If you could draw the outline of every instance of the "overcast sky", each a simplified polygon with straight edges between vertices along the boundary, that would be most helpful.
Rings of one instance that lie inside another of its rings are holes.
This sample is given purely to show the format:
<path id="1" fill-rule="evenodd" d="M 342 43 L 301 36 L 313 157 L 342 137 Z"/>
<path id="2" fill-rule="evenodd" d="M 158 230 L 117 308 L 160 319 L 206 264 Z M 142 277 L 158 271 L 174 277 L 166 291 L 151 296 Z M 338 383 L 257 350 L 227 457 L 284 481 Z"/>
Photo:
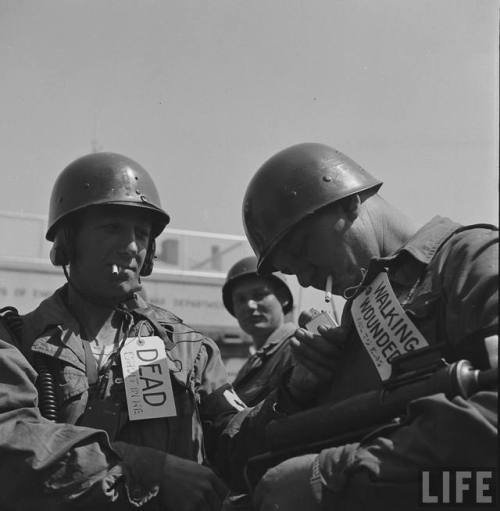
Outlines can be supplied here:
<path id="1" fill-rule="evenodd" d="M 134 158 L 152 173 L 175 228 L 242 234 L 241 204 L 246 185 L 258 167 L 275 152 L 295 143 L 314 140 L 340 149 L 386 183 L 380 193 L 422 224 L 438 212 L 464 223 L 484 221 L 497 223 L 498 165 L 498 0 L 114 0 L 0 0 L 0 113 L 0 135 L 2 143 L 0 210 L 47 214 L 50 191 L 57 174 L 72 160 L 94 149 L 120 152 Z"/>

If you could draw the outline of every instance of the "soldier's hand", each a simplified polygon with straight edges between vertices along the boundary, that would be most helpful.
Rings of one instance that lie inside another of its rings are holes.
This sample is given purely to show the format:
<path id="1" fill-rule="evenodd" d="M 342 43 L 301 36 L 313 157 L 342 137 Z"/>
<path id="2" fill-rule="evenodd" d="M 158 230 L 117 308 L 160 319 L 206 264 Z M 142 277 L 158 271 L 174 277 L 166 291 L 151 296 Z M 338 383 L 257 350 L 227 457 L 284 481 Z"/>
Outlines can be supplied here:
<path id="1" fill-rule="evenodd" d="M 224 499 L 228 493 L 228 488 L 215 474 L 212 470 L 195 462 L 172 455 L 167 454 L 164 466 L 160 497 L 166 511 L 190 511 L 195 509 L 201 511 L 220 511 Z"/>
<path id="2" fill-rule="evenodd" d="M 296 331 L 295 338 L 291 340 L 292 351 L 297 363 L 291 374 L 288 386 L 293 396 L 299 398 L 305 394 L 315 392 L 322 386 L 326 385 L 332 380 L 346 341 L 347 333 L 346 329 L 339 327 L 329 328 L 321 325 L 318 329 L 320 335 L 314 334 L 305 329 L 300 328 Z"/>

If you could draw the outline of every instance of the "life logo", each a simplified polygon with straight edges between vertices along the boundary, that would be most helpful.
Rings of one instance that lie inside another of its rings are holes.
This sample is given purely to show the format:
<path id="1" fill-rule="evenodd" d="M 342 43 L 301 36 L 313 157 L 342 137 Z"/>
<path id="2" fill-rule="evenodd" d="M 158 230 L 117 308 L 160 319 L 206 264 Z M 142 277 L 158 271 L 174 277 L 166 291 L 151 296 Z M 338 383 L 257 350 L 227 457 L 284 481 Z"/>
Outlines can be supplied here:
<path id="1" fill-rule="evenodd" d="M 434 469 L 420 470 L 419 483 L 419 507 L 431 507 L 445 509 L 449 507 L 470 509 L 497 508 L 497 472 L 495 468 Z"/>

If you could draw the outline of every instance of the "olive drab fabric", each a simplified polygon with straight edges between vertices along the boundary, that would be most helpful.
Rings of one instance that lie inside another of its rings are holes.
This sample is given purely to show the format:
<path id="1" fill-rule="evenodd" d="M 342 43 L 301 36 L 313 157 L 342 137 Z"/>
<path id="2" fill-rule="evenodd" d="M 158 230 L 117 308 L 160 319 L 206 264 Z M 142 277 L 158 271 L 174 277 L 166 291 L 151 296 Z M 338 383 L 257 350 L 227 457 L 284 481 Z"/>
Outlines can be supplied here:
<path id="1" fill-rule="evenodd" d="M 0 508 L 12 511 L 29 511 L 42 508 L 52 511 L 63 511 L 78 502 L 79 509 L 100 510 L 116 505 L 118 509 L 133 509 L 142 505 L 149 511 L 161 509 L 156 497 L 161 483 L 166 456 L 174 455 L 197 462 L 214 464 L 226 478 L 243 487 L 242 464 L 249 454 L 262 449 L 262 426 L 277 415 L 272 404 L 277 400 L 276 392 L 264 406 L 250 414 L 229 384 L 218 348 L 212 340 L 195 331 L 170 312 L 147 303 L 138 295 L 127 303 L 127 313 L 131 315 L 130 336 L 162 335 L 155 325 L 163 326 L 177 416 L 129 422 L 119 359 L 99 372 L 99 381 L 91 388 L 86 371 L 86 359 L 79 325 L 65 304 L 65 287 L 41 303 L 37 309 L 23 317 L 23 337 L 15 348 L 7 334 L 0 329 L 0 462 L 1 487 Z M 38 395 L 35 385 L 36 373 L 30 364 L 36 354 L 44 354 L 55 373 L 60 406 L 60 422 L 55 423 L 42 418 L 37 407 Z M 90 400 L 117 404 L 105 408 L 102 413 L 88 416 Z M 101 429 L 110 421 L 113 428 Z"/>
<path id="2" fill-rule="evenodd" d="M 60 421 L 81 424 L 98 428 L 100 424 L 91 424 L 84 420 L 87 406 L 91 398 L 116 402 L 119 406 L 119 412 L 116 418 L 115 440 L 125 440 L 133 444 L 160 447 L 167 452 L 202 463 L 205 458 L 202 439 L 202 425 L 199 418 L 202 410 L 204 416 L 212 416 L 211 408 L 205 409 L 206 400 L 199 396 L 210 397 L 214 389 L 230 389 L 219 355 L 218 349 L 212 340 L 193 330 L 168 311 L 147 304 L 140 296 L 136 295 L 134 306 L 130 312 L 131 322 L 128 337 L 158 335 L 149 315 L 168 332 L 168 354 L 171 378 L 178 416 L 171 418 L 129 422 L 128 417 L 121 364 L 117 356 L 104 372 L 100 372 L 97 386 L 102 390 L 98 396 L 91 392 L 86 371 L 86 358 L 78 324 L 65 305 L 66 285 L 42 302 L 38 308 L 24 317 L 24 351 L 30 360 L 34 353 L 41 353 L 50 358 L 52 366 L 56 371 L 61 401 Z M 211 391 L 204 390 L 204 377 L 211 381 Z M 210 399 L 213 411 L 221 405 L 214 399 Z M 204 369 L 207 364 L 210 368 L 210 374 Z M 210 417 L 210 422 L 215 424 L 216 418 Z M 233 407 L 228 407 L 228 411 L 234 411 Z"/>
<path id="3" fill-rule="evenodd" d="M 262 347 L 249 357 L 240 369 L 232 383 L 235 390 L 244 403 L 249 406 L 255 406 L 279 386 L 284 375 L 295 363 L 291 348 L 290 342 L 294 337 L 297 327 L 295 323 L 285 323 L 271 334 Z"/>

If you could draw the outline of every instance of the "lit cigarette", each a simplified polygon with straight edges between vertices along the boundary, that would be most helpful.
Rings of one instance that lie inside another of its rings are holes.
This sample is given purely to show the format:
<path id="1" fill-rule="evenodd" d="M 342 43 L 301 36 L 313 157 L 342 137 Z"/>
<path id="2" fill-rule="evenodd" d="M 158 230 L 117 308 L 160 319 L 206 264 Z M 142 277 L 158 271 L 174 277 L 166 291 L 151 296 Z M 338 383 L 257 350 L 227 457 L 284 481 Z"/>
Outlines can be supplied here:
<path id="1" fill-rule="evenodd" d="M 113 264 L 111 268 L 112 272 L 112 275 L 118 275 L 119 272 L 118 267 L 116 264 Z"/>
<path id="2" fill-rule="evenodd" d="M 326 282 L 325 297 L 325 302 L 329 303 L 331 301 L 332 297 L 332 288 L 333 280 L 332 275 L 328 275 Z"/>

